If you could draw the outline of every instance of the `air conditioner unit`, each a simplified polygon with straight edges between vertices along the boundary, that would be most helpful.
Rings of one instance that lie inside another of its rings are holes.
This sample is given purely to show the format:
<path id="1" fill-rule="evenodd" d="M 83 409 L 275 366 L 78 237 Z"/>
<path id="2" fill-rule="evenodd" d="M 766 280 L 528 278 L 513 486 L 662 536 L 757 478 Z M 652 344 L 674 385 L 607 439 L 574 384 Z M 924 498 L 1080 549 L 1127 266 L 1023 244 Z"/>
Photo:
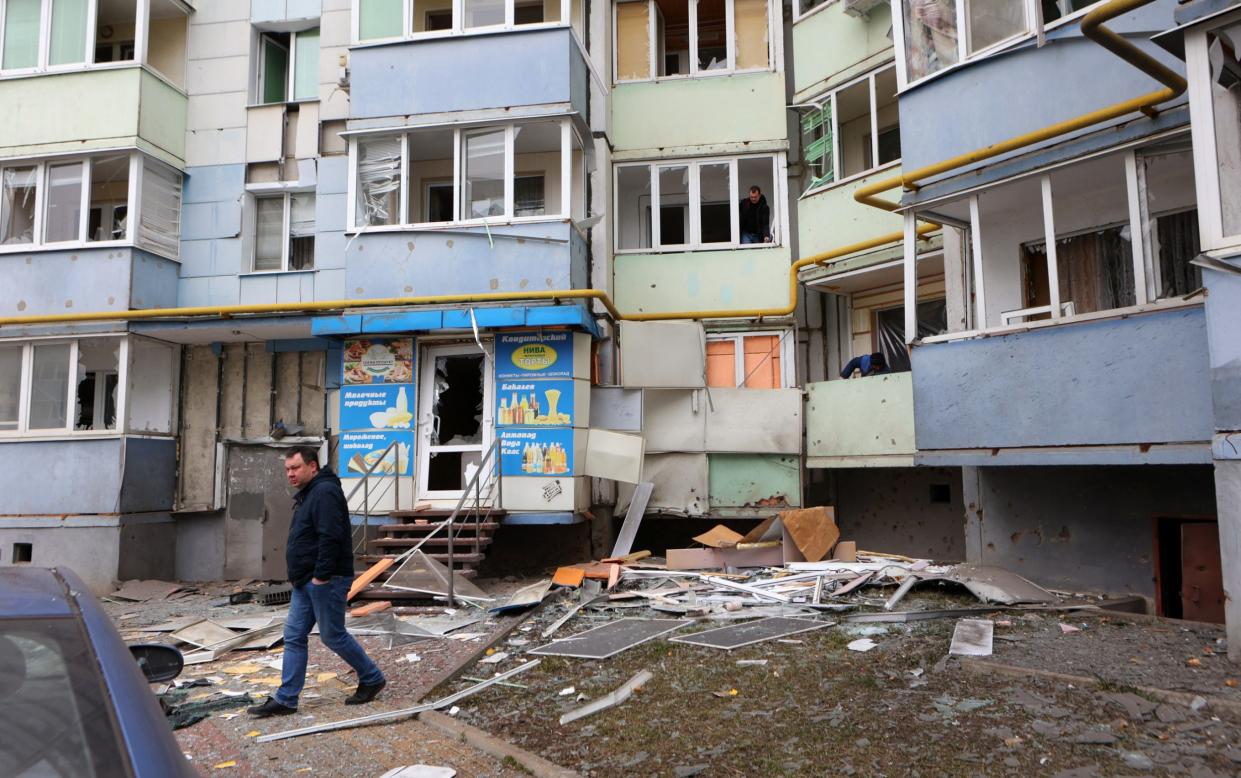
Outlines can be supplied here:
<path id="1" fill-rule="evenodd" d="M 844 10 L 846 14 L 857 17 L 866 17 L 869 12 L 875 8 L 882 5 L 886 5 L 888 0 L 844 0 Z"/>

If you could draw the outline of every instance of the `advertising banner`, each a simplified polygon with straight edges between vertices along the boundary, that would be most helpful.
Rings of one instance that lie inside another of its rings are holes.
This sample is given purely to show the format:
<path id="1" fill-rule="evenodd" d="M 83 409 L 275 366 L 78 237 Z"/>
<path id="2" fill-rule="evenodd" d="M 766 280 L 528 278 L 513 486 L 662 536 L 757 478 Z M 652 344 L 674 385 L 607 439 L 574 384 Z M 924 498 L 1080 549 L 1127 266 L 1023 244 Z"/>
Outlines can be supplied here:
<path id="1" fill-rule="evenodd" d="M 496 381 L 496 426 L 501 427 L 524 426 L 554 426 L 569 427 L 574 425 L 573 413 L 575 407 L 574 380 Z"/>
<path id="2" fill-rule="evenodd" d="M 372 464 L 383 459 L 373 472 L 375 476 L 394 475 L 409 476 L 412 472 L 412 461 L 413 433 L 400 431 L 377 431 L 373 432 L 340 432 L 339 439 L 340 478 L 358 478 L 363 476 Z M 384 457 L 385 449 L 395 441 L 398 445 Z"/>
<path id="3" fill-rule="evenodd" d="M 501 474 L 507 476 L 571 476 L 573 472 L 573 443 L 574 429 L 538 429 L 526 428 L 522 429 L 499 429 Z"/>
<path id="4" fill-rule="evenodd" d="M 502 333 L 497 336 L 495 367 L 496 381 L 513 380 L 573 378 L 573 333 L 565 332 L 529 333 Z"/>
<path id="5" fill-rule="evenodd" d="M 412 427 L 413 414 L 410 408 L 413 394 L 413 385 L 372 384 L 368 385 L 342 386 L 340 392 L 340 428 L 344 430 L 365 429 L 408 429 Z"/>
<path id="6" fill-rule="evenodd" d="M 342 385 L 387 384 L 412 384 L 414 375 L 413 338 L 360 338 L 344 340 Z"/>

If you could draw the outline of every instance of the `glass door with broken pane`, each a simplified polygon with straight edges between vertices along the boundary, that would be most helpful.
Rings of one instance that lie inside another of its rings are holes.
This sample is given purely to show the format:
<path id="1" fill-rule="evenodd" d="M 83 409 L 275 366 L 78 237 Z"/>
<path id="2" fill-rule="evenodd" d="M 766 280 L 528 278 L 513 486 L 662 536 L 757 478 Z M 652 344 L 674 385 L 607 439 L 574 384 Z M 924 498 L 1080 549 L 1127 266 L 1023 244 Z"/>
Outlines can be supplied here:
<path id="1" fill-rule="evenodd" d="M 443 502 L 443 507 L 453 507 L 481 461 L 482 456 L 492 439 L 492 367 L 490 359 L 481 351 L 478 344 L 472 343 L 429 345 L 424 350 L 421 362 L 418 463 L 419 497 L 423 501 Z"/>

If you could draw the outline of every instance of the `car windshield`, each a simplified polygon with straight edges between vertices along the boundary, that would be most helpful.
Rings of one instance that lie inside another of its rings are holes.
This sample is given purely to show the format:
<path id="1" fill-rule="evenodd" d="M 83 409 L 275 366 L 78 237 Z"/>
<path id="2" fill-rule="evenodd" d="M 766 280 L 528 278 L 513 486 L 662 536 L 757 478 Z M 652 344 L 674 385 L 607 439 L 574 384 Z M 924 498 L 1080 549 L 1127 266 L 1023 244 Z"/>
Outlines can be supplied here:
<path id="1" fill-rule="evenodd" d="M 69 618 L 0 619 L 0 776 L 15 778 L 49 778 L 129 776 L 94 655 L 76 622 Z"/>

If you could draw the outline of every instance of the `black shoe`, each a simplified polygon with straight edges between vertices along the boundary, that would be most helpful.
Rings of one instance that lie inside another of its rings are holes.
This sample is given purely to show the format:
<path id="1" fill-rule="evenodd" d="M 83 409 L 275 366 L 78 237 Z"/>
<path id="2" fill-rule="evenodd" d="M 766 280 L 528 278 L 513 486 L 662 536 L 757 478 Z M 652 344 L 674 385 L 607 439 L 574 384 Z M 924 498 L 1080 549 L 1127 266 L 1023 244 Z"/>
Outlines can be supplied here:
<path id="1" fill-rule="evenodd" d="M 247 714 L 261 718 L 274 716 L 289 715 L 297 712 L 296 708 L 286 706 L 278 702 L 273 697 L 269 697 L 260 705 L 247 708 Z"/>
<path id="2" fill-rule="evenodd" d="M 344 704 L 349 705 L 358 705 L 368 703 L 374 699 L 377 695 L 386 685 L 386 680 L 382 680 L 375 684 L 359 684 L 354 694 L 347 698 Z"/>

